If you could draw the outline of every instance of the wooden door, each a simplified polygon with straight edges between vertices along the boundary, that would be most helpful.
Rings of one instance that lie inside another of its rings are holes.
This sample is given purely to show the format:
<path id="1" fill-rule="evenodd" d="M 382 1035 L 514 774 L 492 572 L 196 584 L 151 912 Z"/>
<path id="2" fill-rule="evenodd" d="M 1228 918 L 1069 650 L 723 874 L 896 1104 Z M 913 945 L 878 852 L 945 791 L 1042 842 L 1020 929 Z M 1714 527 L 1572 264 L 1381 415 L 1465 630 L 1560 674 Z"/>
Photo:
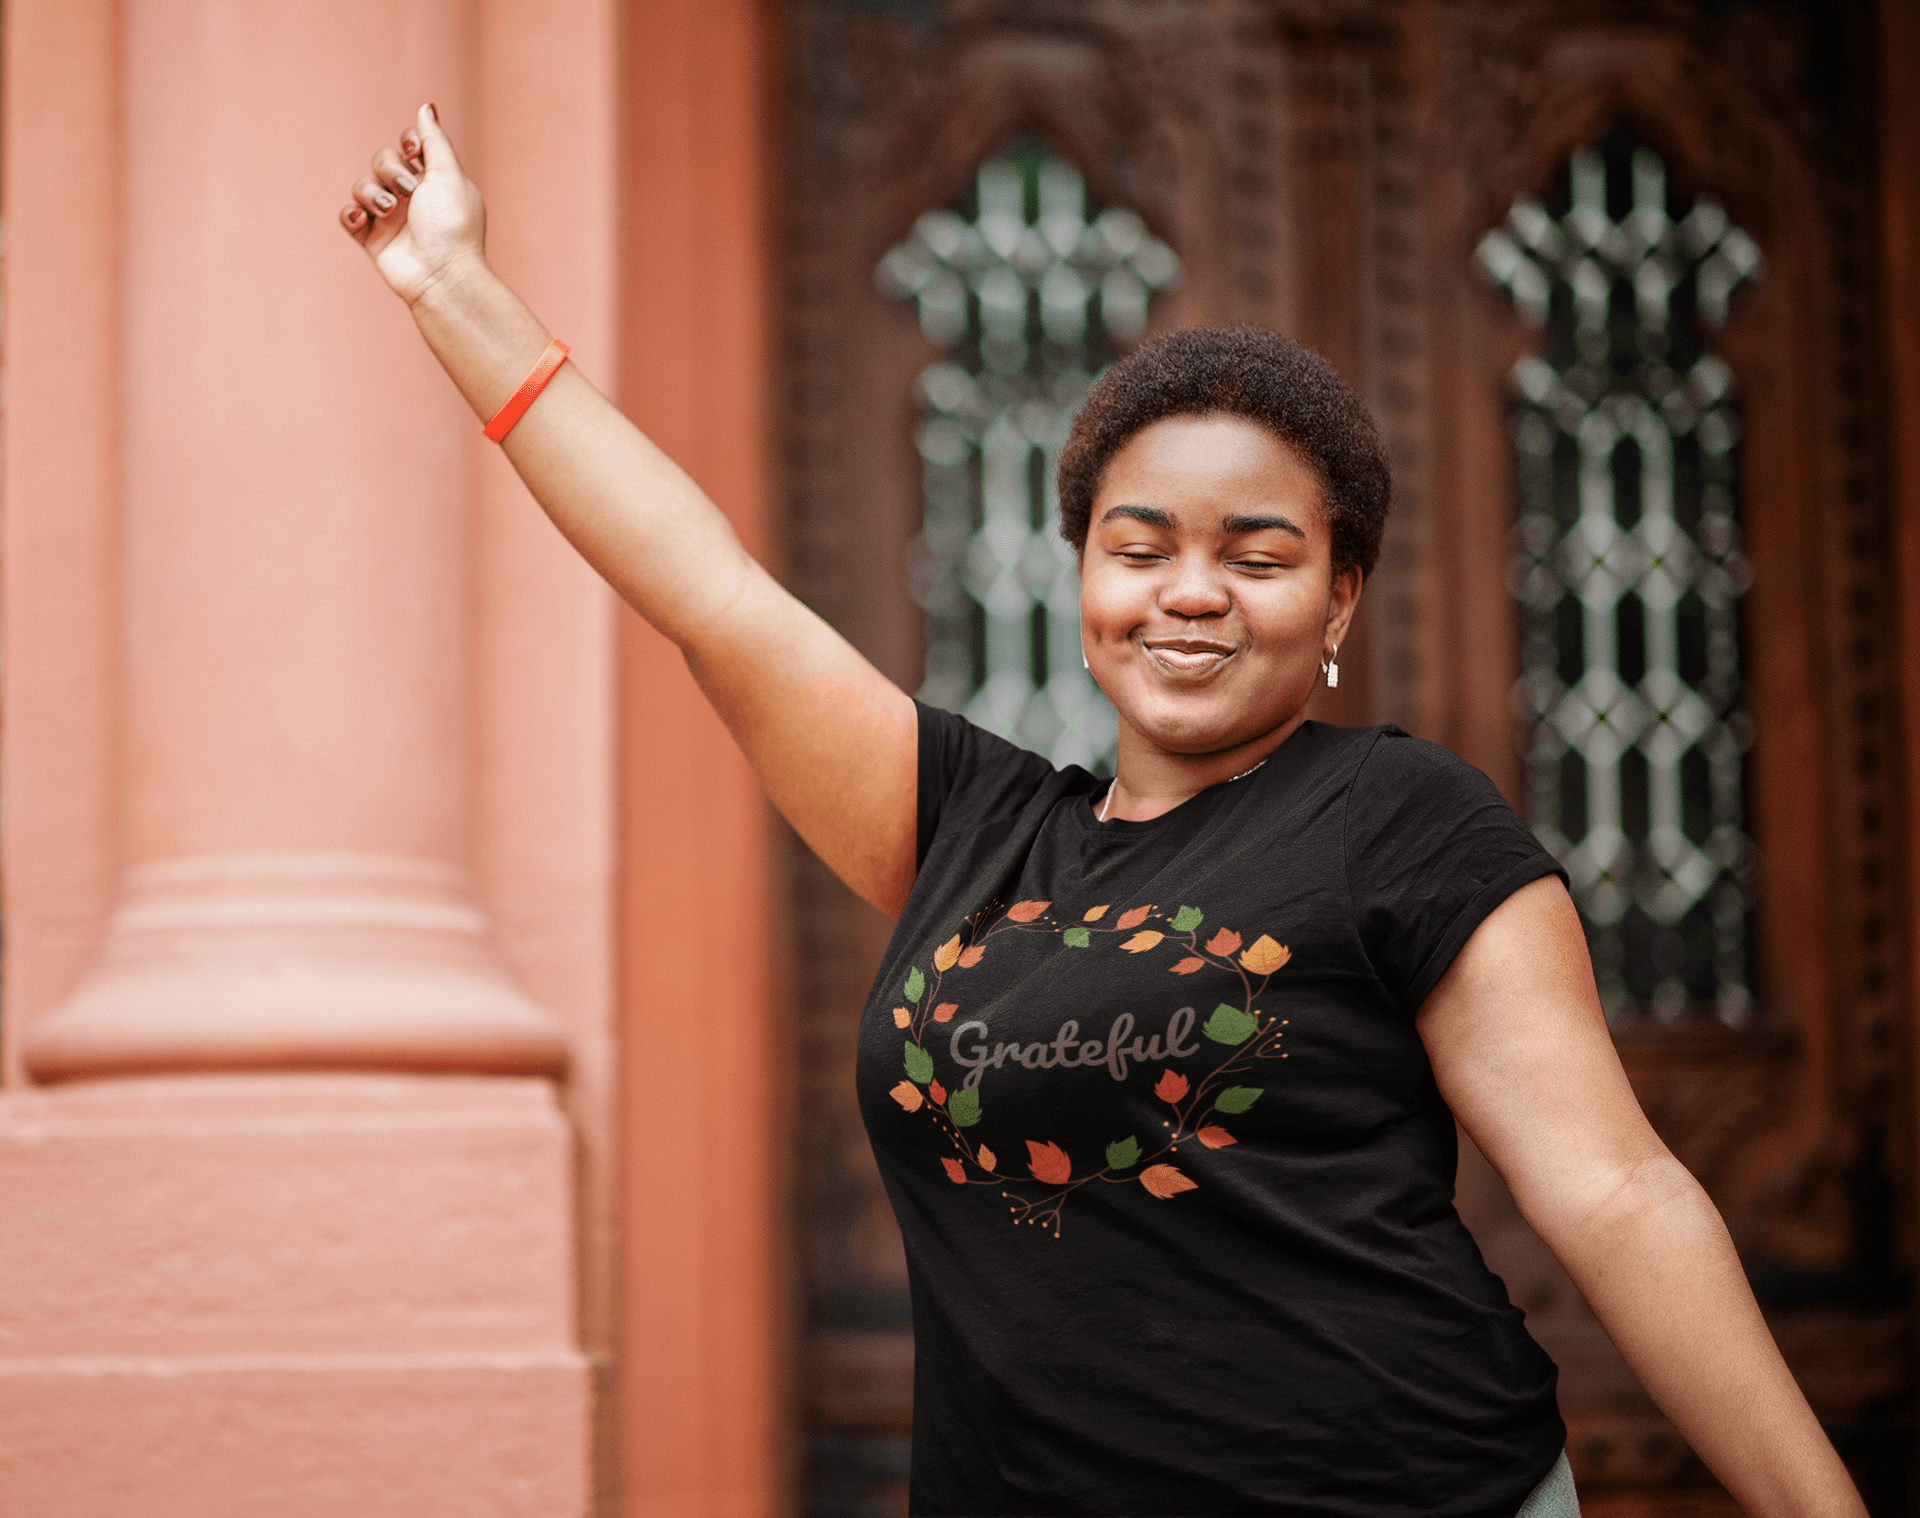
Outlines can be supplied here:
<path id="1" fill-rule="evenodd" d="M 974 544 L 990 512 L 985 445 L 940 435 L 937 364 L 986 373 L 979 289 L 947 326 L 927 288 L 927 237 L 974 235 L 993 195 L 982 165 L 1027 163 L 1026 219 L 1038 230 L 1043 160 L 1086 225 L 1138 226 L 1175 258 L 1146 310 L 1149 328 L 1255 320 L 1323 351 L 1369 399 L 1394 451 L 1397 509 L 1326 719 L 1398 723 L 1480 764 L 1561 848 L 1587 847 L 1582 880 L 1623 1058 L 1656 1125 L 1725 1211 L 1784 1350 L 1880 1512 L 1905 1512 L 1911 1393 L 1910 993 L 1896 895 L 1907 823 L 1892 764 L 1889 533 L 1877 394 L 1870 9 L 1466 0 L 1166 0 L 1139 6 L 1000 0 L 795 0 L 783 17 L 777 385 L 789 581 L 904 686 L 966 698 L 965 643 L 1018 636 L 1018 601 L 990 608 Z M 794 846 L 787 876 L 801 1088 L 794 1133 L 806 1505 L 819 1515 L 903 1511 L 911 1362 L 904 1264 L 852 1100 L 854 1025 L 888 928 Z M 1589 1511 L 1711 1512 L 1724 1498 L 1637 1386 L 1486 1164 L 1467 1154 L 1461 1208 L 1560 1368 L 1571 1453 Z M 1606 277 L 1630 292 L 1641 263 L 1551 264 L 1526 238 L 1588 206 L 1612 228 L 1627 225 L 1639 194 L 1687 289 L 1667 328 L 1694 410 L 1662 410 L 1666 381 L 1639 369 L 1580 402 L 1628 441 L 1555 420 L 1581 339 L 1534 286 Z M 1073 675 L 1046 654 L 1045 570 L 1023 560 L 1036 611 L 1029 709 L 1069 709 Z M 1627 588 L 1582 580 L 1568 543 L 1583 530 L 1628 546 Z M 1054 355 L 1063 373 L 1126 340 L 1125 320 Z M 1581 512 L 1581 468 L 1613 504 Z"/>

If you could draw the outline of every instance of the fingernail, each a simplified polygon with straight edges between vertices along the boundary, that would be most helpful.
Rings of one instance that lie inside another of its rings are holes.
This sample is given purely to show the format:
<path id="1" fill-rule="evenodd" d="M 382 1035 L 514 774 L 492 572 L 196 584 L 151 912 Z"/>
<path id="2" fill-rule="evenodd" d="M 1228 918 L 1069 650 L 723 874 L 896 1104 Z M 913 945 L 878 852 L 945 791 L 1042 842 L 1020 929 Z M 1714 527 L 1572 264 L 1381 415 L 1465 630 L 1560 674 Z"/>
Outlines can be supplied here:
<path id="1" fill-rule="evenodd" d="M 390 210 L 397 204 L 394 196 L 383 190 L 376 193 L 374 197 L 375 203 L 383 213 Z"/>
<path id="2" fill-rule="evenodd" d="M 437 106 L 430 102 L 427 107 L 430 117 L 437 123 L 439 119 L 437 111 Z"/>
<path id="3" fill-rule="evenodd" d="M 365 212 L 361 209 L 355 206 L 349 213 L 347 219 L 350 224 L 357 225 L 365 219 Z"/>
<path id="4" fill-rule="evenodd" d="M 410 195 L 417 189 L 418 181 L 409 173 L 401 171 L 395 173 L 395 183 L 402 193 Z"/>

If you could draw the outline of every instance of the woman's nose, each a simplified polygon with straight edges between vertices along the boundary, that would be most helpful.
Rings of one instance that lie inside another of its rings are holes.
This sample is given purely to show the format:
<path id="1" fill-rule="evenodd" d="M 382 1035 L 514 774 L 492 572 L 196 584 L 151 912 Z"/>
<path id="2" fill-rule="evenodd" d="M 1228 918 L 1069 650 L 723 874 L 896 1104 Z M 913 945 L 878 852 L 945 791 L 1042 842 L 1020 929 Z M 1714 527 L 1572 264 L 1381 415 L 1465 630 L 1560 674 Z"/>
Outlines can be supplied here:
<path id="1" fill-rule="evenodd" d="M 1171 567 L 1172 573 L 1163 585 L 1158 599 L 1160 608 L 1168 614 L 1190 618 L 1224 614 L 1231 603 L 1220 567 L 1198 556 L 1182 556 Z"/>

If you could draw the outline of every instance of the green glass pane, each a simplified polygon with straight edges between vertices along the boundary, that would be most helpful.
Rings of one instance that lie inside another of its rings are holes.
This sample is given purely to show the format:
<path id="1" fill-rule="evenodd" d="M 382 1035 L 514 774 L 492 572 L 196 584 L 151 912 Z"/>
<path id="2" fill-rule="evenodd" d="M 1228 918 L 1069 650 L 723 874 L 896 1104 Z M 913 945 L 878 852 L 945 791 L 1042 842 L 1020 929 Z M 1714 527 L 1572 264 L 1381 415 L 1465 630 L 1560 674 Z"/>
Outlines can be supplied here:
<path id="1" fill-rule="evenodd" d="M 1526 716 L 1528 820 L 1569 871 L 1610 1016 L 1644 1011 L 1667 1023 L 1707 1014 L 1739 1027 L 1751 1018 L 1752 855 L 1743 759 L 1753 733 L 1740 661 L 1740 604 L 1750 578 L 1734 509 L 1739 418 L 1731 371 L 1710 346 L 1739 290 L 1761 272 L 1760 248 L 1710 195 L 1680 204 L 1660 157 L 1622 128 L 1570 156 L 1560 191 L 1549 203 L 1522 197 L 1478 246 L 1477 264 L 1544 333 L 1539 351 L 1512 371 L 1513 439 L 1521 510 L 1512 578 L 1521 622 L 1522 672 L 1515 705 Z"/>

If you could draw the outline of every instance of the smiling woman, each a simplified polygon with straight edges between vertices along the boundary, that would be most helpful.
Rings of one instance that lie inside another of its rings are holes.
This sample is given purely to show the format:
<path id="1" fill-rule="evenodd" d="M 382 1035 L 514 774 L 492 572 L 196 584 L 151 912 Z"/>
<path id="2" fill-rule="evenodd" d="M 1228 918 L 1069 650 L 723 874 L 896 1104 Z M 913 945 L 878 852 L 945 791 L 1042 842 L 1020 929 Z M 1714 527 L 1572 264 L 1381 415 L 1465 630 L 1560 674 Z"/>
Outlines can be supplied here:
<path id="1" fill-rule="evenodd" d="M 1082 633 L 1095 678 L 1121 712 L 1122 757 L 1110 814 L 1139 821 L 1162 814 L 1190 796 L 1194 777 L 1210 784 L 1261 760 L 1298 727 L 1319 672 L 1344 635 L 1360 593 L 1361 570 L 1332 565 L 1332 538 L 1317 479 L 1294 452 L 1261 425 L 1233 415 L 1171 417 L 1148 425 L 1116 453 L 1105 470 L 1082 546 Z"/>
<path id="2" fill-rule="evenodd" d="M 1192 795 L 1194 778 L 1211 785 L 1259 762 L 1299 726 L 1319 671 L 1331 667 L 1377 555 L 1390 499 L 1390 472 L 1376 431 L 1363 406 L 1323 359 L 1273 332 L 1244 328 L 1186 330 L 1143 346 L 1108 372 L 1080 412 L 1061 464 L 1062 533 L 1081 556 L 1083 641 L 1094 676 L 1121 714 L 1121 767 L 1103 815 L 1139 821 L 1159 815 Z"/>
<path id="3" fill-rule="evenodd" d="M 1387 466 L 1366 410 L 1324 362 L 1271 333 L 1196 330 L 1144 344 L 1094 387 L 1061 463 L 1063 514 L 1081 566 L 1087 664 L 1119 715 L 1112 786 L 911 700 L 755 563 L 699 488 L 591 387 L 485 261 L 483 204 L 430 107 L 378 155 L 341 217 L 482 420 L 520 409 L 490 431 L 561 532 L 683 655 L 794 828 L 855 890 L 899 920 L 860 1026 L 861 1108 L 906 1242 L 916 1322 L 913 1509 L 919 1513 L 1563 1514 L 1575 1512 L 1550 1364 L 1452 1208 L 1456 1118 L 1494 1164 L 1656 1399 L 1750 1513 L 1857 1516 L 1860 1502 L 1767 1335 L 1719 1216 L 1645 1123 L 1616 1060 L 1560 870 L 1477 770 L 1394 729 L 1340 729 L 1303 720 L 1306 703 L 1354 614 L 1388 506 Z"/>

